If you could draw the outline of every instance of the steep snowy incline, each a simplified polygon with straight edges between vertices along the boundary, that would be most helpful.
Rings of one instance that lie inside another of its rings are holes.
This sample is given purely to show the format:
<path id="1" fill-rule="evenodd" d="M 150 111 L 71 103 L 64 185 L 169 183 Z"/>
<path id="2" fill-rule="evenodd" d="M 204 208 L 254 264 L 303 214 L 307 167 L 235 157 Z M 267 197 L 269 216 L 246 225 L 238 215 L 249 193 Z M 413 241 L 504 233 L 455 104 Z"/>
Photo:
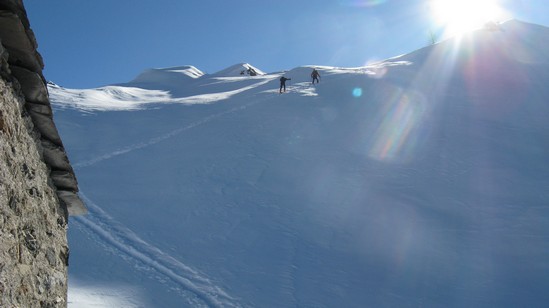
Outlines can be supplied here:
<path id="1" fill-rule="evenodd" d="M 320 84 L 310 85 L 310 65 L 283 72 L 290 79 L 287 93 L 278 95 L 278 73 L 252 77 L 205 75 L 168 92 L 170 104 L 146 104 L 137 110 L 105 109 L 98 111 L 79 104 L 55 103 L 57 123 L 91 210 L 88 216 L 70 221 L 71 260 L 70 279 L 74 296 L 68 297 L 74 308 L 100 285 L 108 285 L 113 292 L 100 294 L 109 303 L 109 296 L 139 294 L 139 298 L 126 301 L 127 306 L 166 307 L 223 306 L 264 307 L 397 307 L 542 306 L 549 301 L 549 192 L 549 114 L 548 33 L 548 28 L 512 21 L 497 31 L 479 30 L 464 38 L 448 41 L 366 67 L 352 68 L 318 67 L 322 77 Z M 214 93 L 226 93 L 205 103 L 177 104 L 179 99 L 212 97 Z"/>

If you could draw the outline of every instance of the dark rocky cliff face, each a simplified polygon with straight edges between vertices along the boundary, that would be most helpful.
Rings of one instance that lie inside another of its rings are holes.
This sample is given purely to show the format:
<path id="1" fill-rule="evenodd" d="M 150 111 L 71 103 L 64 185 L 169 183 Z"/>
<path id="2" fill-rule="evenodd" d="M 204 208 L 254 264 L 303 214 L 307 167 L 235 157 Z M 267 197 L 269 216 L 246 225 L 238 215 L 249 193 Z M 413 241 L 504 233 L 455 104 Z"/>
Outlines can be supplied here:
<path id="1" fill-rule="evenodd" d="M 54 123 L 46 86 L 42 71 L 43 66 L 42 59 L 36 50 L 37 45 L 21 0 L 0 0 L 0 307 L 65 307 L 67 303 L 67 289 L 68 249 L 66 231 L 68 216 L 85 213 L 86 209 L 79 197 L 77 181 Z"/>

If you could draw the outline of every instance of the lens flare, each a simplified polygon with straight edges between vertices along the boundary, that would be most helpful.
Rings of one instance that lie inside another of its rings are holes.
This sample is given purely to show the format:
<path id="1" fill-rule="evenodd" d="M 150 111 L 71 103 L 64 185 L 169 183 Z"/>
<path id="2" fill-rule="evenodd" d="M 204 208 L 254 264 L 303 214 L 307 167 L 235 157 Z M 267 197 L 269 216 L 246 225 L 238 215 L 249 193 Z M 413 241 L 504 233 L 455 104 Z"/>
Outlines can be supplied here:
<path id="1" fill-rule="evenodd" d="M 362 88 L 358 87 L 357 87 L 353 89 L 352 94 L 353 96 L 357 98 L 362 96 L 363 91 Z"/>
<path id="2" fill-rule="evenodd" d="M 421 137 L 421 129 L 423 117 L 425 113 L 426 103 L 424 96 L 417 92 L 410 91 L 406 92 L 399 90 L 393 96 L 393 100 L 386 103 L 386 111 L 377 128 L 369 153 L 370 157 L 384 161 L 407 161 L 412 157 Z"/>
<path id="3" fill-rule="evenodd" d="M 488 22 L 498 21 L 496 20 L 503 18 L 504 12 L 498 4 L 496 0 L 432 0 L 430 6 L 436 22 L 444 26 L 447 34 L 451 36 L 460 34 L 482 27 Z"/>
<path id="4" fill-rule="evenodd" d="M 509 53 L 510 47 L 496 50 L 490 48 L 480 49 L 463 65 L 462 75 L 465 82 L 467 92 L 470 97 L 470 101 L 477 112 L 492 119 L 505 118 L 514 114 L 520 109 L 522 103 L 528 100 L 528 97 L 533 94 L 528 92 L 528 85 L 533 83 L 529 76 L 519 63 L 520 59 L 514 57 L 514 55 Z M 501 65 L 501 63 L 507 63 L 507 65 Z M 513 71 L 513 75 L 508 73 Z"/>

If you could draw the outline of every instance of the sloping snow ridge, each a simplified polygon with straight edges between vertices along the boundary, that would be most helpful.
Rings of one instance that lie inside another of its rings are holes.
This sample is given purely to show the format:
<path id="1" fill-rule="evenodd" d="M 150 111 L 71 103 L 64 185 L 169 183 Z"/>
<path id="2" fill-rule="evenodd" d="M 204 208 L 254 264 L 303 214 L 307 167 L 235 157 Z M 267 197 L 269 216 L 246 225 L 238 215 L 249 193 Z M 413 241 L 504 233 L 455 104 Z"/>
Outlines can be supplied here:
<path id="1" fill-rule="evenodd" d="M 155 104 L 174 101 L 168 91 L 162 90 L 157 90 L 145 89 L 134 87 L 109 86 L 93 89 L 68 89 L 55 85 L 48 84 L 50 99 L 62 103 L 57 104 L 57 108 L 74 108 L 82 110 L 133 110 L 140 109 L 143 104 Z"/>
<path id="2" fill-rule="evenodd" d="M 170 83 L 174 81 L 179 82 L 182 80 L 199 78 L 205 74 L 194 66 L 181 66 L 179 67 L 175 67 L 156 69 L 149 69 L 145 71 L 139 75 L 133 80 L 130 82 L 137 83 L 158 83 L 156 84 Z"/>
<path id="3" fill-rule="evenodd" d="M 205 74 L 194 66 L 182 66 L 180 67 L 175 67 L 156 69 L 150 69 L 146 70 L 129 83 L 131 84 L 142 85 L 148 85 L 179 86 L 181 84 L 193 79 L 199 78 Z"/>
<path id="4" fill-rule="evenodd" d="M 301 66 L 285 72 L 255 76 L 239 75 L 240 64 L 216 74 L 171 79 L 163 75 L 151 75 L 145 88 L 134 82 L 96 89 L 76 90 L 49 84 L 56 120 L 90 211 L 87 216 L 73 218 L 70 223 L 71 264 L 69 270 L 69 307 L 83 307 L 88 303 L 101 306 L 156 307 L 543 307 L 549 300 L 549 103 L 549 28 L 510 20 L 495 31 L 484 29 L 371 65 L 353 68 L 315 66 L 321 73 L 320 84 L 311 85 L 312 66 Z M 279 76 L 288 76 L 287 93 L 279 94 Z"/>
<path id="5" fill-rule="evenodd" d="M 67 89 L 53 83 L 48 84 L 50 97 L 53 103 L 59 108 L 74 108 L 79 110 L 94 111 L 125 110 L 134 110 L 155 107 L 160 104 L 184 104 L 188 105 L 199 104 L 207 104 L 227 99 L 234 95 L 260 86 L 276 78 L 276 75 L 265 75 L 259 69 L 255 69 L 263 75 L 252 77 L 248 76 L 230 77 L 222 75 L 230 75 L 227 71 L 220 75 L 204 75 L 198 70 L 191 66 L 160 69 L 149 69 L 130 82 L 92 89 Z M 209 91 L 203 91 L 206 86 Z"/>
<path id="6" fill-rule="evenodd" d="M 236 77 L 245 75 L 249 75 L 249 70 L 253 70 L 258 76 L 263 75 L 267 74 L 266 73 L 248 63 L 239 63 L 241 64 L 236 64 L 215 73 L 214 75 L 218 77 Z"/>

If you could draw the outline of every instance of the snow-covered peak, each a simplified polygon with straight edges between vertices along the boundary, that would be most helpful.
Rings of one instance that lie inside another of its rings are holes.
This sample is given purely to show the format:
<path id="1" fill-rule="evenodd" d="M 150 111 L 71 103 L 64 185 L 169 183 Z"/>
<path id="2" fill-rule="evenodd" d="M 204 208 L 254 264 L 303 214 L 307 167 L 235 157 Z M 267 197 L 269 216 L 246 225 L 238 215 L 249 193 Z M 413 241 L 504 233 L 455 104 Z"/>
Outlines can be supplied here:
<path id="1" fill-rule="evenodd" d="M 226 77 L 247 76 L 254 76 L 265 75 L 266 73 L 248 63 L 240 63 L 228 67 L 222 70 L 215 73 L 214 75 L 220 77 Z"/>
<path id="2" fill-rule="evenodd" d="M 204 73 L 195 67 L 188 65 L 189 66 L 184 66 L 164 68 L 158 68 L 148 69 L 138 75 L 135 79 L 130 82 L 132 84 L 160 84 L 169 86 L 174 85 L 178 85 L 182 83 L 191 80 L 196 79 L 204 75 Z"/>
<path id="3" fill-rule="evenodd" d="M 495 57 L 499 57 L 498 61 L 503 61 L 507 64 L 511 63 L 536 64 L 549 64 L 549 54 L 547 50 L 549 39 L 549 28 L 512 19 L 498 24 L 488 24 L 484 27 L 459 36 L 453 37 L 433 45 L 428 46 L 410 53 L 386 60 L 390 62 L 395 60 L 402 61 L 409 61 L 419 64 L 437 61 L 453 61 L 453 65 L 465 65 L 472 60 L 479 61 L 493 61 Z"/>

